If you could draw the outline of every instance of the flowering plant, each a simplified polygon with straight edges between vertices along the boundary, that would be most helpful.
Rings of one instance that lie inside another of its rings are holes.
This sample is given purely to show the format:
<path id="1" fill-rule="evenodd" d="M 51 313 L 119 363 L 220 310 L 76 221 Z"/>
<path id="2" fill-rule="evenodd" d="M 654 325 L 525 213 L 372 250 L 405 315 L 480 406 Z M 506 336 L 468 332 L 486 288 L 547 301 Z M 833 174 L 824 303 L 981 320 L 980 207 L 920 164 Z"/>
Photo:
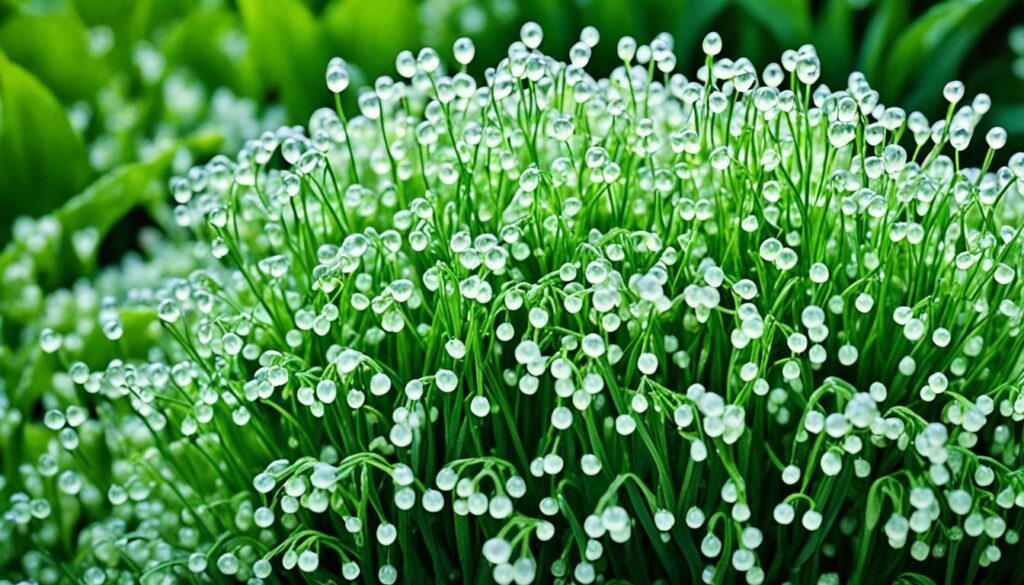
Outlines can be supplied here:
<path id="1" fill-rule="evenodd" d="M 704 38 L 705 64 L 692 80 L 674 71 L 673 38 L 662 34 L 643 46 L 627 36 L 616 45 L 622 65 L 600 80 L 585 71 L 599 32 L 585 28 L 565 63 L 541 53 L 542 29 L 528 22 L 502 61 L 479 82 L 464 71 L 475 55 L 468 38 L 453 45 L 461 71 L 446 73 L 435 50 L 398 54 L 397 73 L 357 92 L 358 111 L 317 109 L 306 128 L 288 126 L 249 141 L 234 158 L 219 156 L 171 181 L 176 221 L 198 238 L 198 269 L 107 300 L 99 311 L 103 334 L 121 343 L 125 315 L 152 311 L 162 330 L 142 360 L 137 347 L 106 363 L 87 363 L 58 327 L 41 332 L 40 348 L 68 366 L 56 379 L 75 403 L 48 409 L 43 423 L 58 438 L 36 464 L 26 464 L 1 526 L 14 575 L 47 583 L 288 581 L 455 582 L 834 582 L 1006 580 L 1014 571 L 1002 553 L 1018 544 L 1024 504 L 1019 438 L 1024 411 L 1020 290 L 1023 153 L 998 166 L 1007 133 L 991 128 L 982 168 L 960 166 L 989 102 L 982 94 L 966 104 L 962 83 L 947 84 L 948 114 L 938 122 L 882 104 L 862 74 L 839 91 L 817 84 L 821 63 L 809 45 L 758 72 L 747 59 L 723 59 L 718 35 Z M 336 96 L 351 90 L 345 61 L 329 63 L 325 83 Z"/>

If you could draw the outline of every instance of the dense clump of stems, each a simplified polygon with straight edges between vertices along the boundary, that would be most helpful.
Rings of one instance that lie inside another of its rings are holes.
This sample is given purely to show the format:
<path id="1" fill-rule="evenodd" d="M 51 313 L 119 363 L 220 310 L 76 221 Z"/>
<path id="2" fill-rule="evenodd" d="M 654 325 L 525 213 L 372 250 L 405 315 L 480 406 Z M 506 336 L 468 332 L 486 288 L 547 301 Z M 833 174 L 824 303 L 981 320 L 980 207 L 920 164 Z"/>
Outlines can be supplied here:
<path id="1" fill-rule="evenodd" d="M 207 244 L 202 268 L 121 301 L 154 308 L 163 330 L 150 362 L 118 361 L 92 368 L 68 355 L 69 377 L 93 408 L 45 414 L 65 451 L 46 473 L 31 465 L 5 519 L 11 533 L 62 522 L 58 506 L 87 487 L 104 490 L 113 516 L 85 526 L 75 543 L 43 542 L 21 570 L 36 578 L 58 568 L 93 585 L 128 574 L 147 582 L 346 579 L 373 582 L 687 582 L 885 582 L 915 572 L 954 584 L 1006 578 L 1024 520 L 1020 446 L 1024 341 L 1020 333 L 1024 154 L 997 166 L 1006 131 L 991 128 L 981 169 L 959 163 L 990 103 L 983 95 L 966 104 L 962 83 L 947 85 L 948 114 L 938 122 L 882 104 L 863 76 L 854 73 L 843 90 L 816 85 L 821 68 L 813 47 L 801 47 L 758 73 L 747 59 L 723 59 L 717 34 L 703 40 L 706 63 L 692 80 L 676 72 L 671 36 L 617 42 L 623 65 L 601 80 L 584 70 L 599 33 L 586 28 L 565 63 L 541 53 L 542 29 L 528 23 L 503 60 L 479 81 L 462 71 L 447 74 L 433 49 L 397 56 L 398 81 L 384 76 L 356 96 L 357 111 L 318 109 L 306 128 L 283 128 L 248 142 L 235 158 L 218 157 L 171 182 L 176 220 Z M 98 486 L 77 451 L 77 429 L 94 416 L 102 421 L 114 478 Z M 326 85 L 337 95 L 350 90 L 347 65 L 337 58 L 327 66 Z M 111 339 L 121 337 L 117 303 L 100 316 Z M 462 38 L 453 53 L 463 70 L 475 56 L 472 43 Z M 44 332 L 43 351 L 65 355 L 60 331 Z"/>

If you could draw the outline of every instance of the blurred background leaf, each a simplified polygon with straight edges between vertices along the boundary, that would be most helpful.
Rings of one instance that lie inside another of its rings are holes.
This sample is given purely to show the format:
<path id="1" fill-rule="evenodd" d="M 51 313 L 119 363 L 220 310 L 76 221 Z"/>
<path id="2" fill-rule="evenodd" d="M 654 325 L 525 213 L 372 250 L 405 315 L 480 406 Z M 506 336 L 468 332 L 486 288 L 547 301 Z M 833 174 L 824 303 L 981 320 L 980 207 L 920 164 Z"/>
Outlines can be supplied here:
<path id="1" fill-rule="evenodd" d="M 280 97 L 293 121 L 304 119 L 324 100 L 323 92 L 309 92 L 309 79 L 322 80 L 330 54 L 322 29 L 308 8 L 298 0 L 238 0 L 239 7 L 246 36 L 250 41 L 248 46 L 260 72 L 266 82 Z"/>
<path id="2" fill-rule="evenodd" d="M 794 47 L 810 38 L 813 26 L 811 8 L 809 0 L 737 0 L 739 4 L 749 16 L 755 20 L 771 33 L 772 37 L 779 46 Z"/>
<path id="3" fill-rule="evenodd" d="M 814 43 L 823 62 L 830 63 L 833 68 L 843 71 L 851 71 L 853 64 L 855 40 L 854 20 L 856 15 L 853 3 L 848 0 L 827 0 L 820 19 L 820 24 L 815 29 L 813 37 Z"/>
<path id="4" fill-rule="evenodd" d="M 84 273 L 95 263 L 100 243 L 110 229 L 133 208 L 160 197 L 161 184 L 158 180 L 165 170 L 173 153 L 169 152 L 151 161 L 126 164 L 102 176 L 81 193 L 69 200 L 51 215 L 60 229 L 44 246 L 31 252 L 37 278 L 51 288 L 68 283 Z M 15 241 L 7 245 L 0 253 L 0 273 L 29 250 L 23 243 Z M 13 315 L 16 320 L 30 320 L 32 315 Z M 0 292 L 0 302 L 7 295 L 17 291 Z"/>
<path id="5" fill-rule="evenodd" d="M 335 0 L 328 3 L 323 13 L 323 27 L 330 39 L 335 54 L 342 55 L 355 66 L 369 72 L 384 72 L 393 67 L 395 56 L 399 51 L 407 49 L 414 50 L 421 46 L 420 29 L 412 15 L 416 14 L 417 7 L 413 0 L 376 0 L 369 2 L 358 0 Z M 323 76 L 322 66 L 317 72 L 318 82 Z M 306 111 L 305 116 L 309 115 L 312 111 Z"/>
<path id="6" fill-rule="evenodd" d="M 28 14 L 18 14 L 5 21 L 0 29 L 0 46 L 12 61 L 31 71 L 64 103 L 90 99 L 98 92 L 111 73 L 106 63 L 89 53 L 88 32 L 83 22 L 73 14 L 36 15 Z"/>
<path id="7" fill-rule="evenodd" d="M 954 78 L 972 47 L 997 18 L 1012 5 L 1013 0 L 983 0 L 968 2 L 961 0 L 947 0 L 934 6 L 898 36 L 892 44 L 887 56 L 872 73 L 882 96 L 908 95 L 905 104 L 906 108 L 920 108 L 927 104 L 929 96 L 940 92 L 946 82 Z"/>
<path id="8" fill-rule="evenodd" d="M 167 35 L 164 51 L 168 59 L 193 72 L 199 81 L 210 87 L 225 86 L 241 96 L 259 97 L 263 89 L 253 52 L 248 51 L 248 45 L 245 34 L 241 32 L 239 14 L 226 9 L 216 8 L 196 11 L 189 15 Z"/>
<path id="9" fill-rule="evenodd" d="M 61 104 L 41 82 L 21 67 L 0 54 L 0 199 L 3 203 L 4 216 L 10 218 L 20 214 L 37 215 L 59 206 L 69 195 L 75 193 L 88 181 L 90 174 L 81 141 L 71 126 Z M 7 221 L 0 224 L 0 241 L 6 239 L 11 227 Z"/>

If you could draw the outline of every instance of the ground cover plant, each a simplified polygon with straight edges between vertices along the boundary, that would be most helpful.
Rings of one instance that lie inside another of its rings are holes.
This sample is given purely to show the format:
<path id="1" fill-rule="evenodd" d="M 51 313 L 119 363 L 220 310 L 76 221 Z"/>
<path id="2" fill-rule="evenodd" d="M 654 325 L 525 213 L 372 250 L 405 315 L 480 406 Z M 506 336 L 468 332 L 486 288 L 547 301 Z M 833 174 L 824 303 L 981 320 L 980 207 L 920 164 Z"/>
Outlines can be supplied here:
<path id="1" fill-rule="evenodd" d="M 486 40 L 469 72 L 477 76 L 500 59 L 524 20 L 535 20 L 546 28 L 545 48 L 549 54 L 566 55 L 584 25 L 597 25 L 609 39 L 627 35 L 646 40 L 663 31 L 672 34 L 680 71 L 694 71 L 701 63 L 700 40 L 710 30 L 717 30 L 734 49 L 761 69 L 784 49 L 814 43 L 823 65 L 821 82 L 840 87 L 851 69 L 864 72 L 884 101 L 937 118 L 945 111 L 940 89 L 948 79 L 960 79 L 974 92 L 988 92 L 995 107 L 985 123 L 1006 128 L 1009 148 L 1019 151 L 1024 143 L 1021 12 L 1015 0 L 672 0 L 589 0 L 585 2 L 553 2 L 544 0 L 125 0 L 0 0 L 0 100 L 6 113 L 0 135 L 0 211 L 12 217 L 0 223 L 0 246 L 11 241 L 13 217 L 47 215 L 99 178 L 127 164 L 146 162 L 174 151 L 171 169 L 178 174 L 218 152 L 236 152 L 243 140 L 284 123 L 303 124 L 312 110 L 330 102 L 321 90 L 320 73 L 331 55 L 350 56 L 350 69 L 356 86 L 392 71 L 394 54 L 406 48 L 450 46 L 460 36 Z M 138 214 L 120 221 L 104 241 L 103 264 L 113 263 L 133 247 L 134 233 L 151 218 Z M 593 49 L 591 75 L 604 76 L 619 62 L 612 42 Z M 68 286 L 77 274 L 60 274 L 59 286 Z M 64 173 L 50 172 L 54 158 L 63 161 Z"/>
<path id="2" fill-rule="evenodd" d="M 504 58 L 478 78 L 466 73 L 476 54 L 470 39 L 455 41 L 453 72 L 433 49 L 398 54 L 393 75 L 356 89 L 347 62 L 331 60 L 324 79 L 337 107 L 313 111 L 308 123 L 255 135 L 232 157 L 218 156 L 171 179 L 172 219 L 194 238 L 152 243 L 149 261 L 132 260 L 112 276 L 45 299 L 48 318 L 34 339 L 32 360 L 60 365 L 57 373 L 27 388 L 53 387 L 38 413 L 20 407 L 35 402 L 25 394 L 0 393 L 6 502 L 0 527 L 3 579 L 51 583 L 278 582 L 698 582 L 717 583 L 1014 582 L 1024 502 L 1020 444 L 1024 374 L 1020 329 L 1024 153 L 1007 154 L 1005 129 L 977 130 L 992 102 L 954 81 L 944 86 L 947 114 L 939 121 L 883 103 L 864 76 L 853 72 L 842 89 L 820 84 L 821 62 L 810 44 L 786 52 L 764 69 L 729 53 L 716 33 L 702 39 L 703 68 L 679 74 L 673 37 L 605 39 L 587 27 L 564 59 L 543 54 L 542 27 L 528 22 Z M 68 213 L 23 227 L 4 274 L 31 277 L 35 258 L 86 238 L 61 231 L 80 216 Z M 586 72 L 597 43 L 612 43 L 621 64 L 605 79 Z M 40 436 L 47 448 L 33 460 L 21 460 L 17 446 Z M 961 152 L 980 152 L 981 167 L 961 165 Z"/>

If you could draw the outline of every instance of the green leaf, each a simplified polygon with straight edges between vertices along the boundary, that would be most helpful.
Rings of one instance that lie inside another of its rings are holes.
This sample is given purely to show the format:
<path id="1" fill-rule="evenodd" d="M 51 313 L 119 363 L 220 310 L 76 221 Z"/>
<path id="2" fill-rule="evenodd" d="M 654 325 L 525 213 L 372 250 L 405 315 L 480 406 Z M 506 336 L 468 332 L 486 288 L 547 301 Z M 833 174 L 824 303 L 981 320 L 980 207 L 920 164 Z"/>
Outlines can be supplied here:
<path id="1" fill-rule="evenodd" d="M 89 26 L 102 25 L 110 26 L 116 30 L 120 29 L 122 25 L 133 18 L 136 10 L 141 8 L 145 5 L 152 4 L 151 0 L 72 0 L 76 11 Z"/>
<path id="2" fill-rule="evenodd" d="M 62 106 L 43 84 L 29 73 L 0 54 L 0 212 L 8 218 L 26 214 L 36 216 L 57 208 L 86 184 L 90 175 L 84 148 L 72 127 Z M 0 242 L 9 237 L 10 224 L 5 220 L 0 227 Z"/>
<path id="3" fill-rule="evenodd" d="M 885 477 L 875 481 L 869 490 L 865 512 L 865 529 L 868 533 L 876 526 L 881 516 L 882 508 L 884 502 L 882 490 L 889 478 Z"/>
<path id="4" fill-rule="evenodd" d="M 1003 126 L 1009 134 L 1019 136 L 1024 134 L 1024 104 L 1018 104 L 1016 105 L 1002 105 L 998 109 L 993 108 L 990 122 L 994 125 Z"/>
<path id="5" fill-rule="evenodd" d="M 192 12 L 171 31 L 162 45 L 164 54 L 170 64 L 185 67 L 209 88 L 224 86 L 239 95 L 257 97 L 261 89 L 255 62 L 248 53 L 240 57 L 229 55 L 225 48 L 229 43 L 229 38 L 240 26 L 238 14 L 226 9 L 219 8 Z"/>
<path id="6" fill-rule="evenodd" d="M 860 70 L 877 85 L 881 82 L 879 78 L 878 71 L 882 68 L 883 54 L 889 47 L 893 39 L 904 27 L 908 17 L 909 8 L 904 0 L 883 0 L 880 7 L 875 10 L 864 32 L 858 59 L 858 65 Z"/>
<path id="7" fill-rule="evenodd" d="M 101 237 L 132 208 L 162 194 L 162 186 L 152 182 L 161 176 L 173 156 L 173 150 L 168 150 L 162 155 L 150 161 L 123 165 L 102 176 L 79 195 L 70 200 L 67 204 L 54 214 L 66 231 L 75 231 L 88 227 L 97 229 Z"/>
<path id="8" fill-rule="evenodd" d="M 34 15 L 22 14 L 7 20 L 0 29 L 0 46 L 11 60 L 31 72 L 57 96 L 65 103 L 83 100 L 91 100 L 109 77 L 110 72 L 105 63 L 90 53 L 87 29 L 75 14 Z"/>
<path id="9" fill-rule="evenodd" d="M 834 71 L 837 76 L 845 76 L 849 72 L 852 62 L 854 28 L 853 23 L 853 9 L 850 0 L 829 0 L 815 30 L 814 41 L 821 59 L 823 71 Z M 830 75 L 834 80 L 845 79 L 844 77 L 834 77 Z"/>
<path id="10" fill-rule="evenodd" d="M 133 55 L 140 40 L 152 44 L 159 34 L 167 25 L 183 18 L 197 8 L 204 0 L 68 0 L 88 27 L 101 26 L 109 27 L 113 31 L 116 41 L 110 55 L 106 59 L 118 69 L 134 75 Z"/>
<path id="11" fill-rule="evenodd" d="M 700 1 L 688 3 L 684 12 L 685 16 L 674 19 L 676 25 L 671 31 L 675 39 L 676 54 L 680 60 L 680 64 L 695 67 L 703 64 L 703 54 L 700 50 L 700 44 L 703 37 L 711 27 L 711 23 L 715 22 L 728 5 L 728 0 L 700 0 Z"/>
<path id="12" fill-rule="evenodd" d="M 239 0 L 238 4 L 249 43 L 249 49 L 266 84 L 277 91 L 293 120 L 305 120 L 319 106 L 327 103 L 328 94 L 323 79 L 329 55 L 323 34 L 314 17 L 306 6 L 297 0 Z M 380 34 L 380 29 L 372 28 L 373 34 Z"/>
<path id="13" fill-rule="evenodd" d="M 162 193 L 162 186 L 156 179 L 161 178 L 173 155 L 173 150 L 169 150 L 162 155 L 148 162 L 127 164 L 113 170 L 102 176 L 85 190 L 52 214 L 60 225 L 60 237 L 32 258 L 42 278 L 52 284 L 59 284 L 59 279 L 68 280 L 92 265 L 98 245 L 112 226 L 135 207 Z M 27 252 L 22 242 L 16 241 L 9 244 L 0 255 L 0 272 Z M 91 254 L 87 254 L 83 258 L 75 249 L 74 242 L 76 235 L 87 229 L 91 231 L 97 243 Z M 0 300 L 7 296 L 0 293 Z"/>
<path id="14" fill-rule="evenodd" d="M 419 27 L 416 17 L 417 5 L 410 0 L 376 0 L 369 2 L 358 0 L 334 0 L 326 9 L 323 16 L 325 29 L 339 54 L 343 56 L 358 56 L 358 65 L 368 75 L 389 73 L 394 69 L 394 57 L 400 51 L 406 49 L 416 50 L 419 43 Z M 320 79 L 324 76 L 319 72 L 315 79 Z"/>
<path id="15" fill-rule="evenodd" d="M 583 8 L 583 16 L 587 24 L 592 24 L 598 28 L 603 38 L 616 39 L 624 35 L 637 35 L 639 31 L 644 30 L 638 11 L 634 10 L 630 3 L 620 2 L 596 2 Z M 618 63 L 614 50 L 616 41 L 612 40 L 605 49 L 610 49 L 609 57 L 612 63 Z M 596 49 L 600 52 L 604 43 L 599 43 Z"/>
<path id="16" fill-rule="evenodd" d="M 936 585 L 935 581 L 927 576 L 911 572 L 900 574 L 894 582 L 897 585 Z"/>
<path id="17" fill-rule="evenodd" d="M 61 227 L 60 238 L 34 256 L 35 266 L 48 280 L 69 279 L 80 273 L 95 260 L 95 248 L 89 258 L 80 257 L 74 250 L 74 235 L 86 229 L 94 231 L 98 243 L 111 227 L 133 208 L 163 193 L 161 182 L 156 180 L 163 175 L 174 154 L 172 149 L 151 161 L 125 165 L 107 173 L 53 214 Z M 2 302 L 7 294 L 0 293 L 0 307 L 10 319 L 8 325 L 28 324 L 16 337 L 27 341 L 13 357 L 20 366 L 14 376 L 12 399 L 17 404 L 24 406 L 31 405 L 52 386 L 52 373 L 65 367 L 55 357 L 41 352 L 35 340 L 39 333 L 35 315 L 9 314 L 10 307 Z M 81 358 L 91 365 L 100 365 L 115 357 L 144 357 L 139 353 L 152 346 L 155 315 L 151 310 L 122 312 L 123 337 L 116 343 L 108 341 L 97 327 L 88 335 Z M 11 263 L 26 253 L 21 242 L 12 242 L 0 256 L 0 274 Z M 53 324 L 56 329 L 65 330 L 57 324 Z"/>
<path id="18" fill-rule="evenodd" d="M 680 582 L 682 574 L 674 556 L 670 553 L 661 538 L 661 533 L 655 526 L 652 515 L 645 504 L 637 486 L 627 482 L 625 489 L 640 525 L 644 530 L 656 555 L 667 571 L 672 582 Z"/>
<path id="19" fill-rule="evenodd" d="M 983 36 L 997 21 L 1002 14 L 1011 6 L 1012 0 L 990 0 L 986 2 L 974 4 L 971 11 L 960 25 L 956 27 L 939 48 L 929 54 L 919 69 L 920 73 L 915 84 L 906 99 L 906 107 L 923 109 L 930 103 L 942 103 L 941 89 L 949 81 L 957 77 L 965 60 Z"/>
<path id="20" fill-rule="evenodd" d="M 759 24 L 770 32 L 778 44 L 785 47 L 794 47 L 810 38 L 813 29 L 811 8 L 808 0 L 737 0 L 737 4 L 751 17 Z"/>
<path id="21" fill-rule="evenodd" d="M 967 52 L 998 15 L 1006 9 L 1011 0 L 947 0 L 934 6 L 914 22 L 894 41 L 882 68 L 885 74 L 877 83 L 884 98 L 892 99 L 902 93 L 911 81 L 917 81 L 914 98 L 920 101 L 922 92 L 935 90 L 936 79 L 943 78 L 937 89 L 955 73 Z"/>

